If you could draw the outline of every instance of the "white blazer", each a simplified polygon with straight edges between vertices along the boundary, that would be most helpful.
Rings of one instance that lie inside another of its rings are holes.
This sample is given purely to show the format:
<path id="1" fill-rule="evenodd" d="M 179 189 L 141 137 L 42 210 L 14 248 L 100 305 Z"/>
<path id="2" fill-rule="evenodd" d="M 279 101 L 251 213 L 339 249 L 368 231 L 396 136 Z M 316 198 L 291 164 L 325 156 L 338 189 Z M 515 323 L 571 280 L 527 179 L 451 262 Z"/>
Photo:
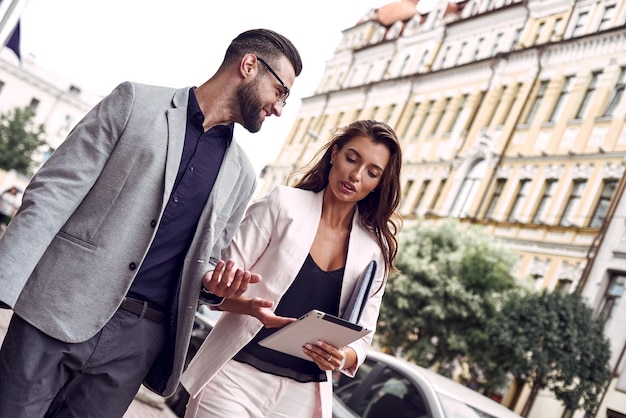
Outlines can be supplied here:
<path id="1" fill-rule="evenodd" d="M 224 259 L 232 258 L 236 265 L 262 275 L 262 282 L 250 286 L 245 295 L 250 298 L 257 297 L 274 301 L 274 309 L 295 278 L 309 253 L 318 228 L 321 213 L 323 192 L 317 193 L 279 185 L 268 195 L 250 206 L 232 242 L 223 255 Z M 181 382 L 193 398 L 197 397 L 205 386 L 220 369 L 253 338 L 262 327 L 262 323 L 255 317 L 224 312 L 183 375 Z M 382 253 L 373 236 L 362 225 L 357 211 L 354 217 L 350 236 L 339 310 L 340 316 L 345 309 L 356 281 L 370 260 L 375 259 L 380 267 L 371 288 L 375 290 L 381 287 L 386 273 Z M 357 353 L 358 363 L 343 372 L 352 377 L 360 364 L 364 361 L 376 327 L 383 290 L 381 289 L 368 299 L 360 323 L 374 332 L 349 345 Z M 327 382 L 322 382 L 318 392 L 321 396 L 322 417 L 331 417 L 332 407 L 332 386 L 331 373 L 327 371 Z"/>

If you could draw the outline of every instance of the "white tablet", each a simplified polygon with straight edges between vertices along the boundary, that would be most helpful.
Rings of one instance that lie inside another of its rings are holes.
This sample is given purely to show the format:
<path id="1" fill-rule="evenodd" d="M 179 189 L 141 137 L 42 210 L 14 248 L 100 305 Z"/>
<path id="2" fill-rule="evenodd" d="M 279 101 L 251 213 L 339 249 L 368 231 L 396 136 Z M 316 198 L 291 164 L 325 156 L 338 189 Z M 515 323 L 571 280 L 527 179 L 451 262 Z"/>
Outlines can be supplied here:
<path id="1" fill-rule="evenodd" d="M 307 343 L 315 344 L 318 341 L 324 341 L 336 347 L 340 348 L 370 333 L 370 330 L 337 317 L 317 310 L 312 310 L 295 321 L 289 324 L 259 342 L 261 346 L 272 349 L 297 357 L 307 360 L 312 361 L 310 357 L 303 353 L 302 347 Z"/>

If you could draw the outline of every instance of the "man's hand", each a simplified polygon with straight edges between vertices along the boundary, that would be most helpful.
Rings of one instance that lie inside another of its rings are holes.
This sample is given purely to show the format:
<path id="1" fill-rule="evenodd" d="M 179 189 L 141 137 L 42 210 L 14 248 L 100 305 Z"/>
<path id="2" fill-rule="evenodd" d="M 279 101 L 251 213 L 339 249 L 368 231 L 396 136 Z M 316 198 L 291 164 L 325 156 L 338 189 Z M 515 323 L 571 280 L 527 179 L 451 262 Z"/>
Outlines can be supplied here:
<path id="1" fill-rule="evenodd" d="M 216 265 L 214 270 L 206 273 L 203 278 L 203 285 L 206 290 L 214 295 L 226 298 L 237 297 L 243 294 L 247 289 L 249 284 L 257 283 L 261 281 L 261 276 L 240 268 L 236 268 L 232 259 L 225 262 L 220 260 Z"/>

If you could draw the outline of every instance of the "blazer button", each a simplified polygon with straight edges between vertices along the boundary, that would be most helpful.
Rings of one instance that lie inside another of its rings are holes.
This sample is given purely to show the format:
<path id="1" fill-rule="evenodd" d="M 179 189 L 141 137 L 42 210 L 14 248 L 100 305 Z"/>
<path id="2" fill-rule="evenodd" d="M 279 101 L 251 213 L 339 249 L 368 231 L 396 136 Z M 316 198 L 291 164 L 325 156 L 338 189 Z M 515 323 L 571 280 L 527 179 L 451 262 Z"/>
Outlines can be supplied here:
<path id="1" fill-rule="evenodd" d="M 157 221 L 155 220 L 151 220 L 151 224 L 150 222 L 151 227 L 154 227 L 152 228 L 156 227 L 157 223 Z"/>
<path id="2" fill-rule="evenodd" d="M 136 270 L 137 266 L 137 263 L 135 262 L 131 262 L 129 265 L 129 269 L 132 271 Z"/>

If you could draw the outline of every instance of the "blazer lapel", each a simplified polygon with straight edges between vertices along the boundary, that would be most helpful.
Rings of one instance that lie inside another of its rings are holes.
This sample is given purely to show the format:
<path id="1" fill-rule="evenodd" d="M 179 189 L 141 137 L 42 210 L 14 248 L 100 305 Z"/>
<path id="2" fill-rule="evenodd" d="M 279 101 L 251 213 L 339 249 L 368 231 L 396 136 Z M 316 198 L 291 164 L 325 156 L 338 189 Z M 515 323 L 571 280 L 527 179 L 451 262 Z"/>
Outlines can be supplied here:
<path id="1" fill-rule="evenodd" d="M 164 192 L 162 210 L 164 210 L 174 185 L 181 159 L 183 150 L 187 118 L 187 108 L 189 89 L 185 88 L 176 91 L 173 100 L 173 108 L 167 110 L 166 115 L 168 122 L 168 146 L 166 160 Z"/>

